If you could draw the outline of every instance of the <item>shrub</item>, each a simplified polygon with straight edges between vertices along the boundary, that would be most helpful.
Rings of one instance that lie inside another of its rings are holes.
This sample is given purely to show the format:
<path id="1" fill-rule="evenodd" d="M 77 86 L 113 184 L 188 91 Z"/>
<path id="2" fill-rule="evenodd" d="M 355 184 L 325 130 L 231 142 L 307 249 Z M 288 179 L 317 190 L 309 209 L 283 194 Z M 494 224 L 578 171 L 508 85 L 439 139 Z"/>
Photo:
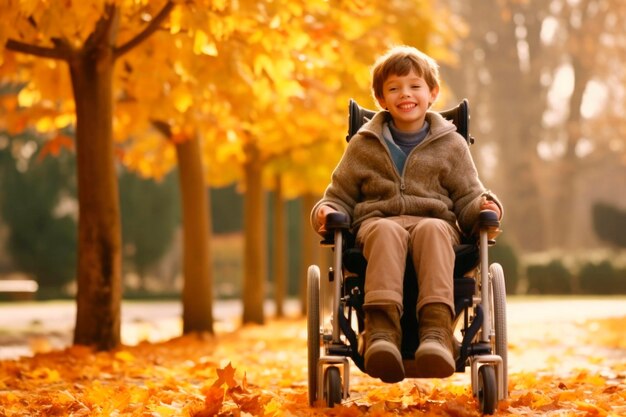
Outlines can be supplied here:
<path id="1" fill-rule="evenodd" d="M 554 259 L 547 264 L 536 264 L 527 266 L 528 289 L 528 293 L 537 294 L 572 294 L 572 285 L 573 277 L 571 272 L 564 265 L 562 261 L 558 259 Z"/>
<path id="2" fill-rule="evenodd" d="M 580 269 L 579 278 L 581 291 L 587 294 L 600 294 L 604 295 L 611 294 L 622 294 L 626 293 L 626 270 L 615 268 L 608 259 L 598 263 L 588 262 Z"/>

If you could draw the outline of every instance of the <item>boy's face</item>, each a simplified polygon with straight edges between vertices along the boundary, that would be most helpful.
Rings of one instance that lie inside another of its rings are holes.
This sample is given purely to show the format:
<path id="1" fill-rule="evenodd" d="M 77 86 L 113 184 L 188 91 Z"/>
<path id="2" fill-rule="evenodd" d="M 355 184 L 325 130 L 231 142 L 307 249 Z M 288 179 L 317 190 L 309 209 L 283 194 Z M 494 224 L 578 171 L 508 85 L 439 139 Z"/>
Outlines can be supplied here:
<path id="1" fill-rule="evenodd" d="M 438 86 L 431 90 L 425 80 L 417 75 L 412 69 L 408 74 L 403 76 L 395 75 L 390 75 L 383 84 L 383 97 L 377 97 L 378 102 L 381 107 L 388 110 L 393 118 L 396 128 L 405 132 L 415 132 L 422 128 L 427 110 L 437 97 L 439 90 Z"/>

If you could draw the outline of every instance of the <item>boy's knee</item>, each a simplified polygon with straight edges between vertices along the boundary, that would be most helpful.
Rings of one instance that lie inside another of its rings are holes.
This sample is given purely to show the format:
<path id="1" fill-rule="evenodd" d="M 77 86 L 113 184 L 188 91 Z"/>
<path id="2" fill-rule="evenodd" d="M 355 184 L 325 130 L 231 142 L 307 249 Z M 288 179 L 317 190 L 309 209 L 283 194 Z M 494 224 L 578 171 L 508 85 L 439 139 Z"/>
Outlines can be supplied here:
<path id="1" fill-rule="evenodd" d="M 420 221 L 412 232 L 412 239 L 414 242 L 425 241 L 448 241 L 453 245 L 458 243 L 458 237 L 453 229 L 446 221 L 435 218 L 427 218 Z"/>
<path id="2" fill-rule="evenodd" d="M 408 232 L 399 224 L 387 218 L 379 218 L 365 225 L 365 231 L 367 235 L 372 236 L 378 236 L 386 238 L 395 238 L 404 240 L 408 238 Z"/>
<path id="3" fill-rule="evenodd" d="M 419 222 L 415 229 L 417 233 L 433 233 L 449 235 L 449 226 L 447 222 L 443 220 L 435 218 L 426 218 Z"/>

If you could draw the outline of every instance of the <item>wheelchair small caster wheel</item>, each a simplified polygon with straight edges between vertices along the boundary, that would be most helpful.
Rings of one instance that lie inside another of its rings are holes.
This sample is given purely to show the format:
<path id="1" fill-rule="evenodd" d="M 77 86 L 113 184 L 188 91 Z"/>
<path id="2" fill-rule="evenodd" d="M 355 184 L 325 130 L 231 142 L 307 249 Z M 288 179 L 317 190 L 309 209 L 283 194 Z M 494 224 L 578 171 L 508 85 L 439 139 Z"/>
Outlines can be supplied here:
<path id="1" fill-rule="evenodd" d="M 336 366 L 329 366 L 324 373 L 324 392 L 325 402 L 330 409 L 336 405 L 341 404 L 342 398 L 342 381 L 339 368 Z"/>
<path id="2" fill-rule="evenodd" d="M 490 415 L 494 413 L 497 406 L 498 398 L 498 389 L 495 368 L 489 365 L 483 365 L 478 370 L 478 391 L 477 398 L 479 403 L 480 409 L 483 414 Z"/>

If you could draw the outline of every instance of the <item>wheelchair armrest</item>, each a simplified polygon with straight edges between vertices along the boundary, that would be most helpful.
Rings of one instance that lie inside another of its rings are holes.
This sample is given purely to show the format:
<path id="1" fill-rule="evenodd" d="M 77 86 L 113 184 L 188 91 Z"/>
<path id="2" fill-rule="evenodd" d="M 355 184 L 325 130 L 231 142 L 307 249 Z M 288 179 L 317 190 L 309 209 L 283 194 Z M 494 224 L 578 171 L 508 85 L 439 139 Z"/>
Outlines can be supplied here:
<path id="1" fill-rule="evenodd" d="M 348 215 L 340 212 L 329 213 L 326 217 L 325 226 L 326 232 L 323 237 L 321 244 L 325 246 L 334 244 L 335 232 L 337 230 L 349 230 L 350 226 L 350 219 Z"/>
<path id="2" fill-rule="evenodd" d="M 333 231 L 337 229 L 346 229 L 346 230 L 350 228 L 350 220 L 348 215 L 340 212 L 329 213 L 326 217 L 326 221 L 325 226 L 327 231 Z"/>
<path id="3" fill-rule="evenodd" d="M 487 230 L 489 240 L 493 240 L 501 233 L 499 217 L 497 213 L 491 210 L 482 210 L 479 215 L 477 223 L 474 230 L 474 234 L 478 235 L 480 231 Z"/>

